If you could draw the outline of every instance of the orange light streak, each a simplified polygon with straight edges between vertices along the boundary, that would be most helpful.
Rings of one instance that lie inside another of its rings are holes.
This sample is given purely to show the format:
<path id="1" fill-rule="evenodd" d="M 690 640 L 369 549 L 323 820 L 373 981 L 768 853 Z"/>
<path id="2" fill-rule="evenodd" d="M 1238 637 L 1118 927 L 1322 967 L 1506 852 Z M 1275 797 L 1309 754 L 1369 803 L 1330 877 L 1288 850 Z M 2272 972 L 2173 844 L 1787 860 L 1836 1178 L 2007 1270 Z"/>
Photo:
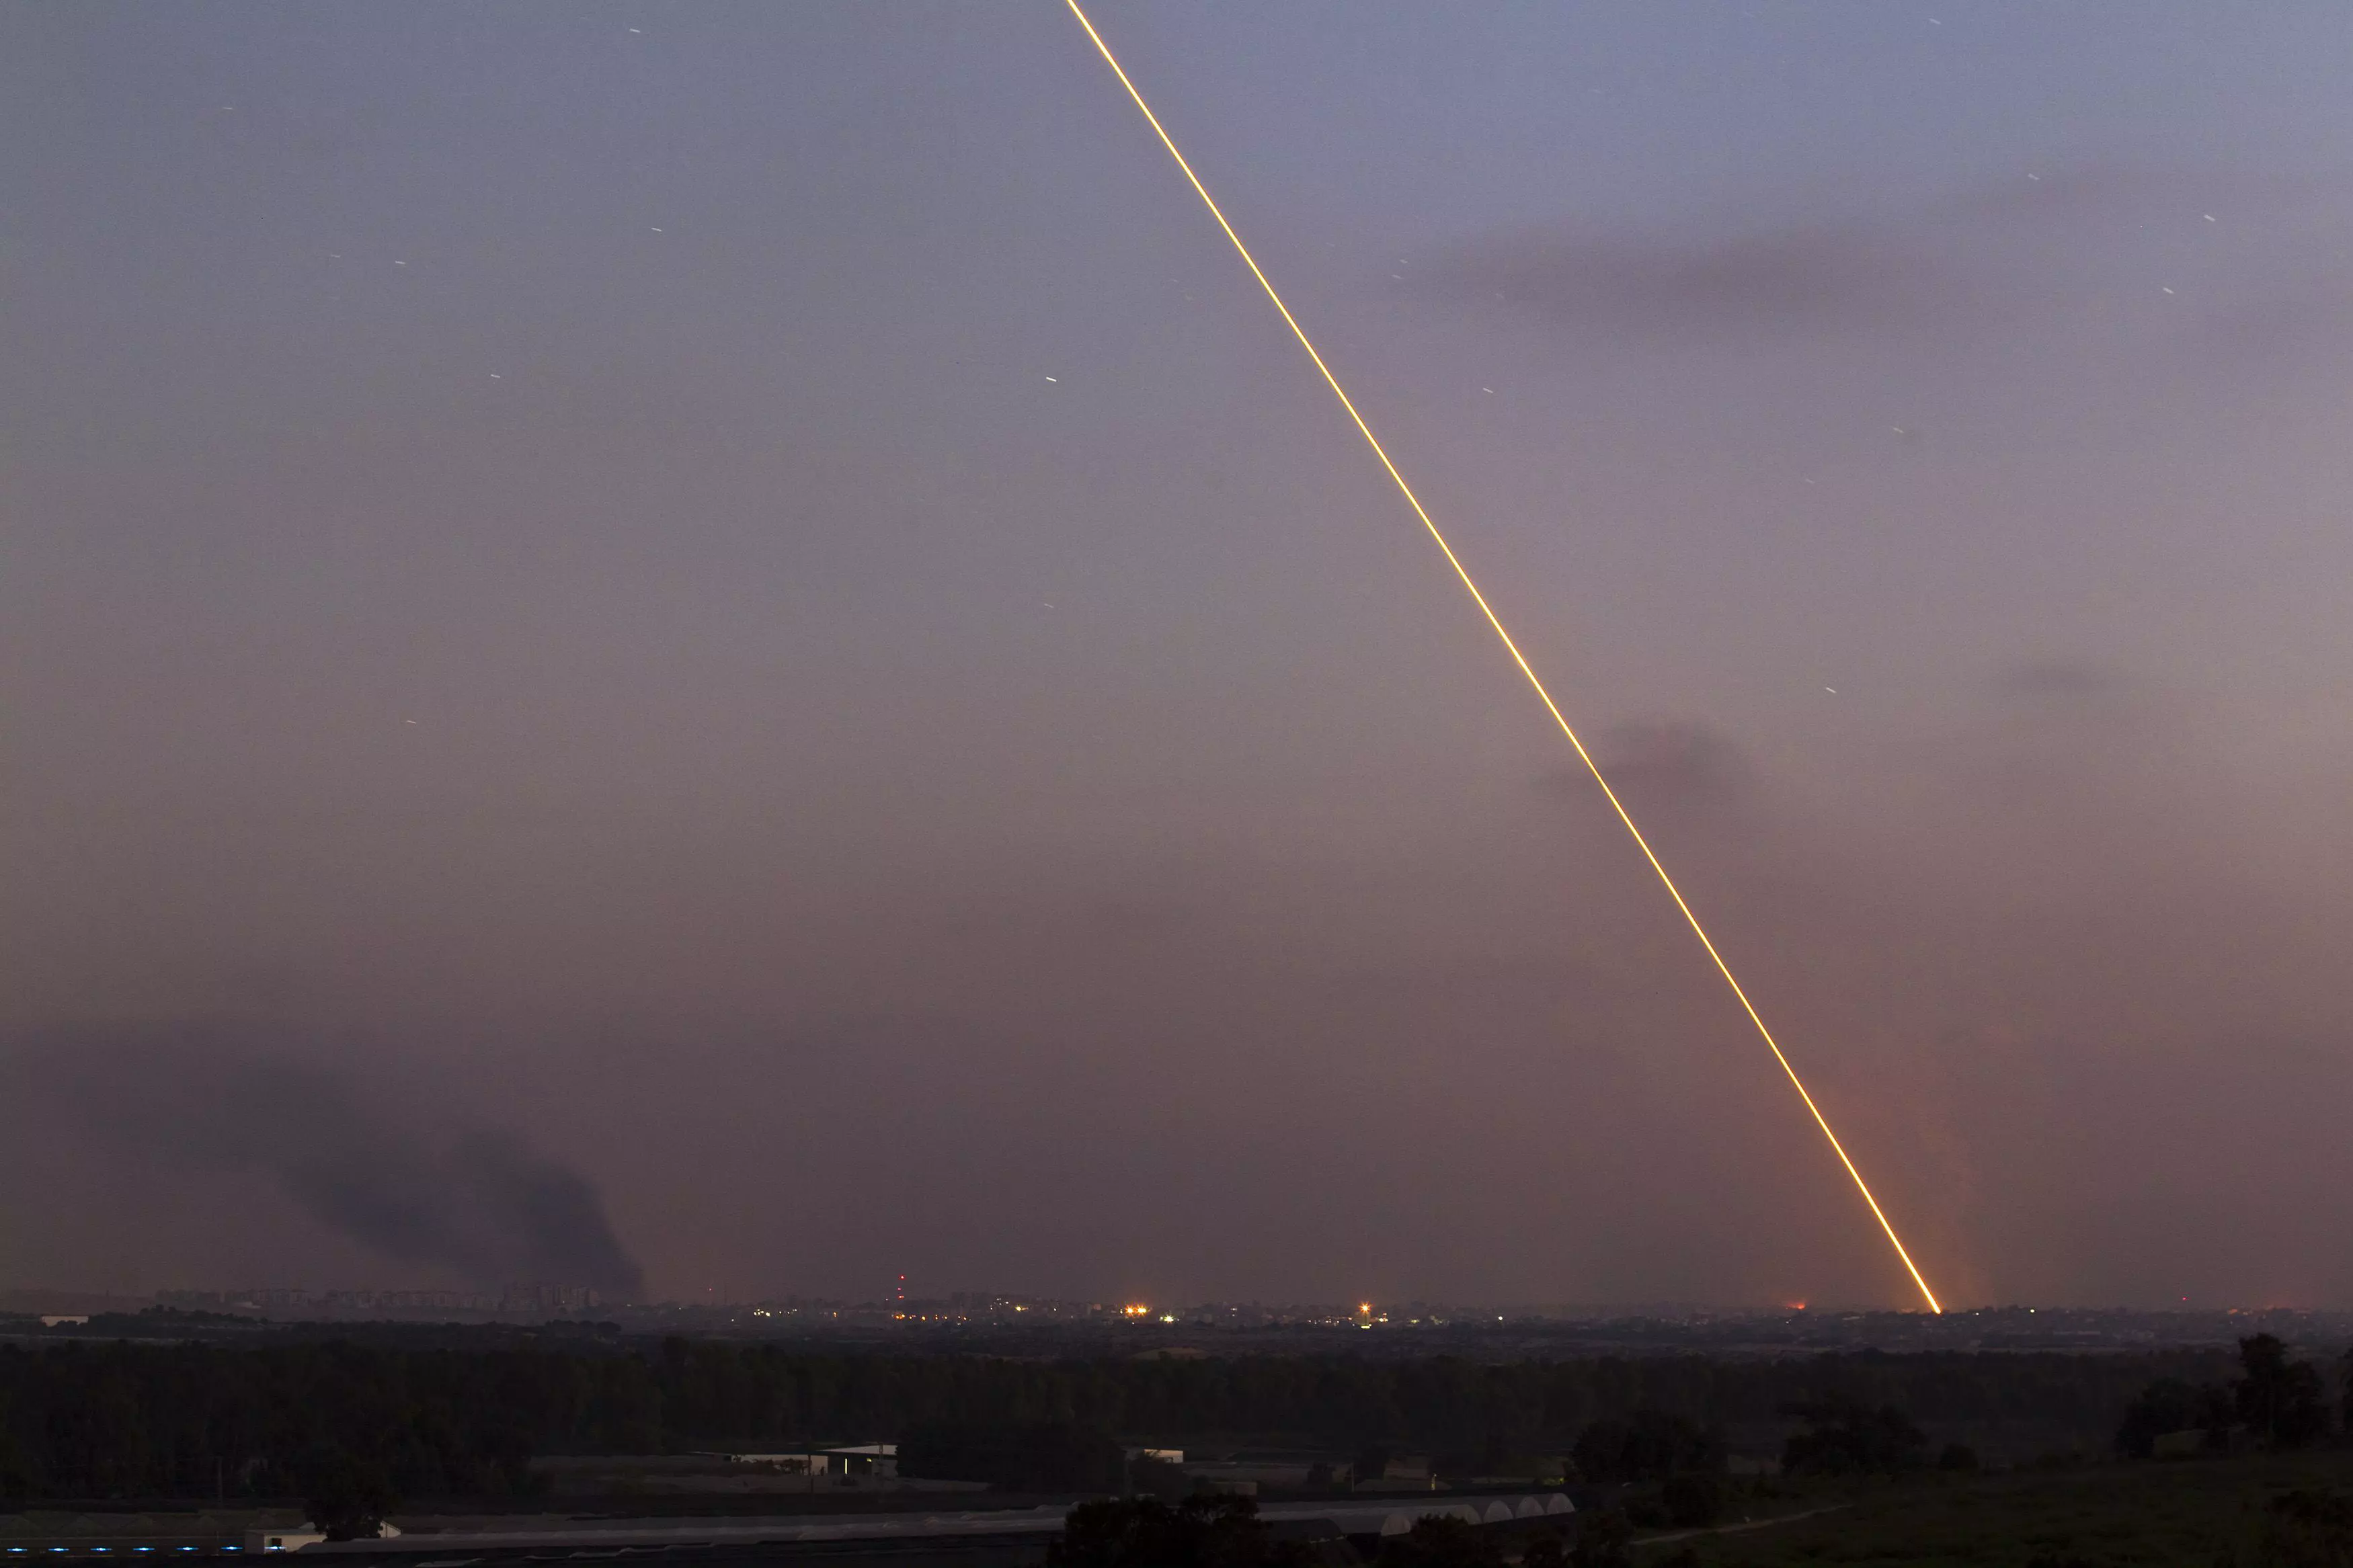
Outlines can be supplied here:
<path id="1" fill-rule="evenodd" d="M 1944 1310 L 1862 1174 L 1731 969 L 1597 763 L 1464 565 L 1313 342 L 1077 1 L 1066 0 L 1067 5 L 1293 334 L 1596 783 L 1772 1054 L 1852 1182 L 1932 1312 Z"/>

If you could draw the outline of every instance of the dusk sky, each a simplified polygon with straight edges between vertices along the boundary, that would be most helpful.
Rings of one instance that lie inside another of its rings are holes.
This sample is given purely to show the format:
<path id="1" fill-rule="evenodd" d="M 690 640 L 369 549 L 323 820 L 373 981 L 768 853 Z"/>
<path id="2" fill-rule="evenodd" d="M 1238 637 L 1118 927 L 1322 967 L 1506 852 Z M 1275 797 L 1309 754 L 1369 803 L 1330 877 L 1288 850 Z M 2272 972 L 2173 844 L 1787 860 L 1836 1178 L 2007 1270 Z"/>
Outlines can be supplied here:
<path id="1" fill-rule="evenodd" d="M 653 1299 L 1011 1289 L 1101 1299 L 1914 1304 L 1903 1270 L 1706 957 L 1340 409 L 1061 4 L 76 4 L 0 8 L 0 1287 L 431 1286 L 582 1268 Z M 1104 2 L 1092 13 L 1649 830 L 1947 1303 L 2353 1303 L 2353 17 L 2341 4 L 1664 3 L 1521 6 Z"/>

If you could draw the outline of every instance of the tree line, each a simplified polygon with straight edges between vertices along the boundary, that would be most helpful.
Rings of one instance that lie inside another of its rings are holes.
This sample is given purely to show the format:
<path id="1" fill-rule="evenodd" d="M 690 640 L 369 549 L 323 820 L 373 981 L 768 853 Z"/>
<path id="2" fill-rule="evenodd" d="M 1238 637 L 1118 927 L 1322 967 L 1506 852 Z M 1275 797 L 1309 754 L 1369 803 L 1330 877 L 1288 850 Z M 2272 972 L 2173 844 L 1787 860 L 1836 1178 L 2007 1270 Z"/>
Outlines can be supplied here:
<path id="1" fill-rule="evenodd" d="M 119 1342 L 0 1347 L 0 1493 L 9 1498 L 299 1497 L 318 1470 L 348 1462 L 409 1499 L 527 1493 L 533 1454 L 666 1452 L 749 1444 L 936 1437 L 949 1444 L 1009 1429 L 1063 1428 L 1123 1438 L 1298 1441 L 1350 1452 L 1373 1444 L 1442 1456 L 1469 1471 L 1519 1455 L 1568 1452 L 1601 1423 L 1588 1445 L 1598 1471 L 1612 1422 L 1673 1417 L 1698 1433 L 1810 1405 L 1900 1409 L 1926 1423 L 2022 1419 L 2104 1433 L 2154 1380 L 2200 1386 L 2232 1369 L 2225 1352 L 2091 1355 L 1850 1354 L 1774 1361 L 1604 1357 L 1489 1364 L 1451 1358 L 1406 1362 L 1285 1356 L 1022 1361 L 980 1356 L 818 1353 L 790 1346 L 717 1341 L 502 1342 L 484 1349 L 351 1339 L 237 1345 Z M 1620 1448 L 1707 1439 L 1627 1430 Z"/>
<path id="2" fill-rule="evenodd" d="M 2168 1437 L 2177 1440 L 2173 1452 L 2225 1451 L 2236 1442 L 2274 1450 L 2305 1447 L 2329 1435 L 2333 1425 L 2328 1375 L 2319 1364 L 2292 1358 L 2289 1347 L 2274 1335 L 2263 1333 L 2240 1340 L 2237 1377 L 2198 1384 L 2178 1374 L 2154 1380 L 2128 1405 L 2117 1431 L 2115 1447 L 2128 1458 L 2150 1458 Z M 2337 1366 L 2337 1403 L 2345 1430 L 2353 1431 L 2353 1352 L 2347 1352 Z"/>

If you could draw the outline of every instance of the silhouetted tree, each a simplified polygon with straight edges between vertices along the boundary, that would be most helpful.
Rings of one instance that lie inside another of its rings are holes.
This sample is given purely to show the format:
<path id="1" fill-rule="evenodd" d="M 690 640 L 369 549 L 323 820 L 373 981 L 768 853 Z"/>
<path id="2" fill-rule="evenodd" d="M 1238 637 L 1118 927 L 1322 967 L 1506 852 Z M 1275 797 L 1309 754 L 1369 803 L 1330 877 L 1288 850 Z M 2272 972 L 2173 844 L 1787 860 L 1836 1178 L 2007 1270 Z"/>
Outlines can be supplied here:
<path id="1" fill-rule="evenodd" d="M 311 1522 L 332 1541 L 372 1539 L 379 1535 L 384 1519 L 396 1501 L 390 1481 L 380 1467 L 357 1458 L 338 1444 L 323 1443 L 311 1446 L 290 1467 Z"/>
<path id="2" fill-rule="evenodd" d="M 1354 1476 L 1358 1480 L 1378 1480 L 1385 1478 L 1391 1456 L 1387 1448 L 1377 1445 L 1363 1447 L 1357 1454 L 1354 1462 Z"/>
<path id="3" fill-rule="evenodd" d="M 1845 1474 L 1894 1473 L 1919 1463 L 1926 1441 L 1924 1433 L 1899 1409 L 1888 1405 L 1873 1410 L 1853 1399 L 1831 1399 L 1785 1405 L 1782 1413 L 1806 1420 L 1809 1429 L 1789 1437 L 1784 1446 L 1783 1469 L 1792 1474 Z"/>
<path id="4" fill-rule="evenodd" d="M 2127 1406 L 2114 1440 L 2117 1452 L 2129 1458 L 2150 1458 L 2156 1437 L 2204 1426 L 2209 1416 L 2213 1391 L 2201 1389 L 2180 1378 L 2162 1378 L 2150 1383 Z"/>
<path id="5" fill-rule="evenodd" d="M 2327 1424 L 2324 1383 L 2319 1370 L 2309 1363 L 2288 1361 L 2286 1344 L 2270 1333 L 2260 1333 L 2239 1341 L 2242 1375 L 2232 1387 L 2237 1415 L 2268 1447 L 2289 1448 L 2306 1446 L 2327 1432 Z"/>
<path id="6" fill-rule="evenodd" d="M 1725 1447 L 1719 1434 L 1705 1430 L 1686 1417 L 1655 1410 L 1637 1410 L 1624 1419 L 1608 1418 L 1589 1424 L 1577 1437 L 1572 1455 L 1579 1475 L 1591 1482 L 1659 1480 L 1679 1472 L 1719 1472 L 1725 1463 Z"/>
<path id="7" fill-rule="evenodd" d="M 1704 1527 L 1716 1523 L 1724 1510 L 1724 1484 L 1715 1474 L 1704 1471 L 1683 1471 L 1668 1477 L 1662 1490 L 1662 1501 L 1672 1525 L 1686 1528 Z"/>
<path id="8" fill-rule="evenodd" d="M 32 1495 L 35 1489 L 35 1468 L 21 1442 L 13 1432 L 0 1428 L 0 1498 L 13 1498 Z"/>

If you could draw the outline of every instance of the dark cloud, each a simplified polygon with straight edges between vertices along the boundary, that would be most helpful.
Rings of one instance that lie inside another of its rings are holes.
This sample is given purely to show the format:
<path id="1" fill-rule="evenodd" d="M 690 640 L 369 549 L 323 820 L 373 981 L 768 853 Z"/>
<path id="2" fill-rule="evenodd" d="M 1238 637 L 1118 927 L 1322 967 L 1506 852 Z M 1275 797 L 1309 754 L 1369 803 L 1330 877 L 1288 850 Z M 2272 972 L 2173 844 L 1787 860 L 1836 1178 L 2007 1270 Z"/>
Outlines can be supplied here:
<path id="1" fill-rule="evenodd" d="M 2085 169 L 1969 187 L 1911 209 L 1714 234 L 1620 235 L 1529 229 L 1480 240 L 1424 271 L 1423 283 L 1466 300 L 1497 303 L 1584 326 L 1645 335 L 1694 336 L 1884 330 L 1981 314 L 2013 293 L 1996 261 L 2007 243 L 2116 208 L 2151 185 L 2154 176 L 2139 171 Z"/>
<path id="2" fill-rule="evenodd" d="M 1690 826 L 1722 826 L 1746 819 L 1761 807 L 1759 773 L 1754 760 L 1741 744 L 1715 726 L 1698 721 L 1654 718 L 1619 723 L 1599 732 L 1591 742 L 1594 755 L 1611 789 L 1641 821 Z M 1600 798 L 1588 769 L 1574 765 L 1548 770 L 1537 780 L 1542 790 L 1579 807 L 1599 805 Z"/>
<path id="3" fill-rule="evenodd" d="M 1757 783 L 1752 763 L 1736 742 L 1707 724 L 1684 721 L 1651 720 L 1617 725 L 1599 737 L 1597 756 L 1613 786 L 1624 794 L 1664 808 L 1684 810 L 1725 809 L 1741 805 L 1752 795 Z"/>
<path id="4" fill-rule="evenodd" d="M 1419 285 L 1440 297 L 1605 333 L 1694 340 L 1924 331 L 2073 308 L 2105 312 L 2171 286 L 2198 351 L 2206 358 L 2269 364 L 2338 341 L 2353 327 L 2353 295 L 2342 268 L 2263 268 L 2212 288 L 2189 285 L 2220 259 L 2240 268 L 2253 256 L 2300 254 L 2299 226 L 2342 195 L 2323 185 L 2146 169 L 2094 167 L 2005 178 L 1906 207 L 1716 233 L 1617 234 L 1542 227 L 1486 236 L 1418 270 Z"/>
<path id="5" fill-rule="evenodd" d="M 510 1132 L 462 1124 L 438 1126 L 425 1114 L 396 1111 L 347 1076 L 296 1055 L 293 1043 L 220 1025 L 168 1028 L 80 1031 L 37 1041 L 15 1053 L 25 1087 L 136 1157 L 222 1172 L 259 1173 L 328 1228 L 395 1262 L 445 1269 L 485 1286 L 513 1280 L 588 1285 L 624 1300 L 641 1293 L 643 1271 L 618 1241 L 596 1189 L 578 1173 L 534 1151 Z"/>
<path id="6" fill-rule="evenodd" d="M 1872 328 L 1950 314 L 1975 303 L 1973 285 L 1947 264 L 1889 234 L 1855 226 L 1800 229 L 1704 240 L 1525 233 L 1483 242 L 1425 272 L 1424 282 L 1455 297 L 1493 302 L 1567 322 L 1642 335 L 1711 336 L 1732 332 L 1801 332 Z"/>

